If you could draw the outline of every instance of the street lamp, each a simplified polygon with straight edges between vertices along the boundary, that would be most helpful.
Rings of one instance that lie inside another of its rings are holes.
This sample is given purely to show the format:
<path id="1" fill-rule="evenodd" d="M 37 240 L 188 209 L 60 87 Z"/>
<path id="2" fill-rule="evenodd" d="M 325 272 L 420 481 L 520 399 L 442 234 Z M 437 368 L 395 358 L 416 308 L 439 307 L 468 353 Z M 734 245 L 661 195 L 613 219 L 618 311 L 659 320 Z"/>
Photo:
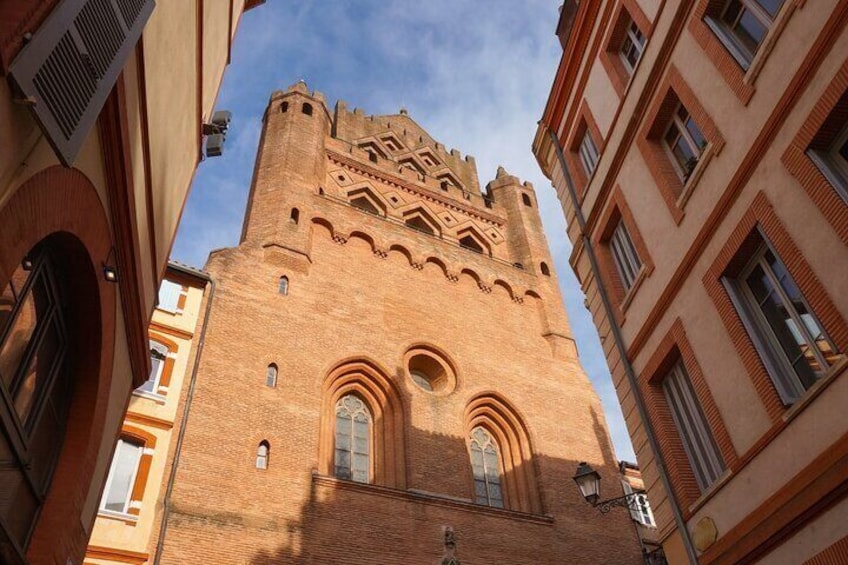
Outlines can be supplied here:
<path id="1" fill-rule="evenodd" d="M 607 514 L 613 507 L 618 506 L 630 508 L 632 499 L 639 495 L 645 494 L 645 490 L 635 489 L 632 492 L 619 497 L 603 501 L 600 500 L 600 484 L 601 476 L 587 462 L 580 462 L 573 478 L 585 500 L 590 503 L 593 507 L 598 507 L 601 513 Z"/>

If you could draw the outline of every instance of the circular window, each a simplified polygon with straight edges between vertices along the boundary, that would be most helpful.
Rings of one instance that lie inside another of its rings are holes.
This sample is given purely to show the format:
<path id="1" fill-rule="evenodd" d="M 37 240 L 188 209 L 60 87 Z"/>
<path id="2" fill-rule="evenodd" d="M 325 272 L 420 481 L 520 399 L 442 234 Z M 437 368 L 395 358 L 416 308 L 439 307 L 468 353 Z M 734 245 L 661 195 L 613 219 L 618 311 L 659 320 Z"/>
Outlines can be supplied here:
<path id="1" fill-rule="evenodd" d="M 440 355 L 429 349 L 416 348 L 408 352 L 406 357 L 408 374 L 417 387 L 429 393 L 438 394 L 448 394 L 453 391 L 456 385 L 455 374 L 450 364 Z"/>

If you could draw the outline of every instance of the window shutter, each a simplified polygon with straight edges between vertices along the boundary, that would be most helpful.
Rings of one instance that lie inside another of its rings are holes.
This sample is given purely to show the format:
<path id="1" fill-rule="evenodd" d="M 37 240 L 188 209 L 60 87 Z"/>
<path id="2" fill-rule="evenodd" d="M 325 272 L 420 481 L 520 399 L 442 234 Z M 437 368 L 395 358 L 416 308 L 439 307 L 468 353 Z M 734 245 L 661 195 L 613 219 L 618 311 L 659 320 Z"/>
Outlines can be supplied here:
<path id="1" fill-rule="evenodd" d="M 640 523 L 645 523 L 639 508 L 638 501 L 636 496 L 632 496 L 627 500 L 628 504 L 628 508 L 632 519 Z M 625 495 L 631 495 L 634 491 L 628 482 L 623 480 L 622 484 Z"/>
<path id="2" fill-rule="evenodd" d="M 161 283 L 158 297 L 159 303 L 158 308 L 172 313 L 177 311 L 180 297 L 182 292 L 182 286 L 166 280 Z"/>
<path id="3" fill-rule="evenodd" d="M 30 102 L 36 119 L 63 164 L 68 167 L 73 163 L 87 134 L 94 123 L 126 60 L 138 40 L 155 4 L 154 0 L 63 0 L 54 10 L 11 64 L 8 73 L 16 93 Z"/>

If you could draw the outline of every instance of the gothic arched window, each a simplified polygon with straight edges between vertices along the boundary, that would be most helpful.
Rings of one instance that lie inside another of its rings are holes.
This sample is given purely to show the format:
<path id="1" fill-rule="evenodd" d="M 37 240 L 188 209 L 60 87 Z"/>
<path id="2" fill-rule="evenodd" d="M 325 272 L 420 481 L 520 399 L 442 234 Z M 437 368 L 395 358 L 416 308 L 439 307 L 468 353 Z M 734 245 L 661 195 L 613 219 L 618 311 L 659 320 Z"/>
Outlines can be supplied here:
<path id="1" fill-rule="evenodd" d="M 504 498 L 502 489 L 498 445 L 493 436 L 483 427 L 478 426 L 471 431 L 470 449 L 472 468 L 474 477 L 475 497 L 475 503 L 498 508 L 504 508 Z"/>
<path id="2" fill-rule="evenodd" d="M 334 475 L 339 478 L 362 483 L 370 483 L 370 450 L 372 417 L 368 408 L 362 400 L 353 394 L 348 394 L 340 399 L 336 405 L 335 443 L 334 450 Z"/>
<path id="3" fill-rule="evenodd" d="M 276 365 L 272 363 L 268 365 L 266 373 L 266 386 L 272 388 L 276 387 L 278 370 Z"/>
<path id="4" fill-rule="evenodd" d="M 257 449 L 256 462 L 255 464 L 257 469 L 260 469 L 264 470 L 268 468 L 268 464 L 270 448 L 270 444 L 267 440 L 263 440 L 259 445 Z"/>

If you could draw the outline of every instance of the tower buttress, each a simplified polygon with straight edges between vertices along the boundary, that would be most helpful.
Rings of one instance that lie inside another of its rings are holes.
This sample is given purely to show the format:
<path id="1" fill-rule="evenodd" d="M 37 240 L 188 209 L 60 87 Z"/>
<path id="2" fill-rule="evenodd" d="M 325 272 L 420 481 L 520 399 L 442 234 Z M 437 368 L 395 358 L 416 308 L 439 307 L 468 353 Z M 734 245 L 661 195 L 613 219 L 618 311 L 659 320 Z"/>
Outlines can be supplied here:
<path id="1" fill-rule="evenodd" d="M 264 247 L 308 260 L 310 253 L 310 234 L 308 213 L 311 201 L 325 176 L 326 166 L 324 142 L 331 129 L 331 119 L 322 94 L 316 92 L 310 93 L 302 80 L 284 91 L 276 91 L 271 96 L 263 118 L 263 124 L 241 241 L 256 243 Z"/>
<path id="2" fill-rule="evenodd" d="M 499 167 L 495 179 L 488 183 L 487 188 L 490 197 L 506 211 L 508 228 L 506 236 L 512 261 L 520 264 L 527 270 L 536 274 L 541 298 L 540 308 L 547 327 L 543 331 L 543 336 L 548 341 L 553 353 L 556 358 L 567 360 L 577 359 L 576 344 L 562 302 L 557 279 L 539 214 L 538 205 L 533 185 L 526 181 L 522 184 L 518 178 L 506 172 L 503 167 Z"/>

